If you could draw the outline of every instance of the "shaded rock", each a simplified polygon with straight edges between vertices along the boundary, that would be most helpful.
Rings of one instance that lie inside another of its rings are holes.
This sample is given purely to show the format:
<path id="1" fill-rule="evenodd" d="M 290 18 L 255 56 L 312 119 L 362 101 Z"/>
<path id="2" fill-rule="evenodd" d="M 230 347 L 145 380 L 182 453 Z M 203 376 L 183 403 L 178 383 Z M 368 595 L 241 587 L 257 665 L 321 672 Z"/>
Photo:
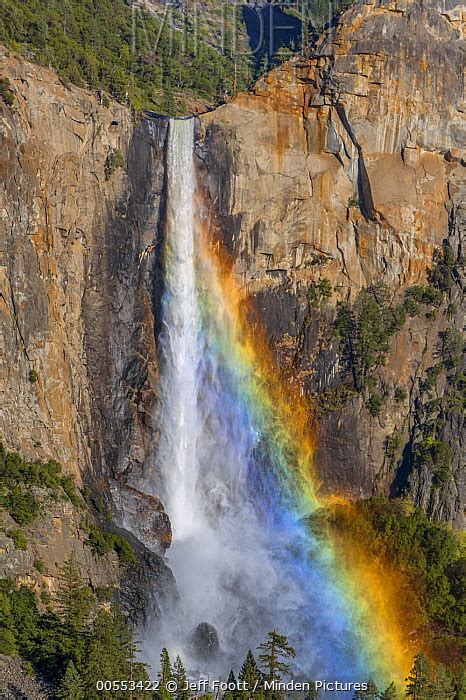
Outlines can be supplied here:
<path id="1" fill-rule="evenodd" d="M 212 661 L 219 657 L 221 652 L 218 634 L 214 626 L 206 622 L 202 622 L 197 625 L 192 634 L 190 640 L 190 646 L 194 656 L 201 661 Z"/>
<path id="2" fill-rule="evenodd" d="M 170 545 L 172 538 L 171 524 L 161 502 L 158 498 L 144 493 L 126 484 L 111 479 L 109 484 L 115 510 L 117 523 L 134 534 L 149 550 L 163 554 Z"/>

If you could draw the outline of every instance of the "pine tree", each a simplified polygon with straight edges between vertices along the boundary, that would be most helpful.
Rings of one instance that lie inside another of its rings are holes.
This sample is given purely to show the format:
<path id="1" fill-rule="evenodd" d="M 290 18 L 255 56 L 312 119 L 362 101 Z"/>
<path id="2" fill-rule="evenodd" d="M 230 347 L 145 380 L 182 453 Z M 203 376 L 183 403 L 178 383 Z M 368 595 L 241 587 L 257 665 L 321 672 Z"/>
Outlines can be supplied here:
<path id="1" fill-rule="evenodd" d="M 177 694 L 176 696 L 177 700 L 187 700 L 190 696 L 190 691 L 186 688 L 187 680 L 187 676 L 185 668 L 181 659 L 178 654 L 174 663 L 173 670 L 173 679 L 177 685 Z"/>
<path id="2" fill-rule="evenodd" d="M 465 667 L 462 667 L 459 674 L 455 679 L 454 687 L 455 685 L 455 691 L 454 700 L 466 700 L 466 671 Z"/>
<path id="3" fill-rule="evenodd" d="M 84 683 L 73 662 L 74 661 L 69 661 L 64 675 L 59 683 L 56 695 L 61 700 L 85 700 L 85 694 Z"/>
<path id="4" fill-rule="evenodd" d="M 290 666 L 285 660 L 295 658 L 296 654 L 295 649 L 289 645 L 287 637 L 278 633 L 275 629 L 267 634 L 267 640 L 257 648 L 263 652 L 259 655 L 259 660 L 261 668 L 267 681 L 279 681 L 283 674 L 287 674 L 290 670 Z M 283 697 L 283 693 L 272 690 L 264 693 L 265 697 L 271 700 L 279 700 Z"/>
<path id="5" fill-rule="evenodd" d="M 399 697 L 398 696 L 397 690 L 395 685 L 393 682 L 381 693 L 380 698 L 380 700 L 395 700 Z"/>
<path id="6" fill-rule="evenodd" d="M 241 668 L 238 678 L 244 685 L 244 689 L 239 691 L 242 698 L 249 698 L 253 692 L 255 700 L 258 700 L 262 694 L 262 675 L 258 667 L 252 651 L 248 650 L 246 658 Z"/>
<path id="7" fill-rule="evenodd" d="M 56 596 L 57 610 L 61 619 L 68 628 L 73 632 L 79 634 L 83 631 L 86 622 L 92 609 L 94 601 L 94 597 L 90 589 L 84 582 L 80 576 L 76 560 L 73 555 L 65 561 L 60 571 L 60 583 Z"/>
<path id="8" fill-rule="evenodd" d="M 172 693 L 166 688 L 166 684 L 173 679 L 173 673 L 168 652 L 166 648 L 163 648 L 161 653 L 160 662 L 161 666 L 158 674 L 159 684 L 158 696 L 160 700 L 172 700 Z"/>
<path id="9" fill-rule="evenodd" d="M 432 686 L 430 665 L 426 656 L 423 652 L 419 652 L 415 657 L 414 664 L 409 676 L 406 679 L 407 683 L 406 690 L 406 696 L 415 700 L 424 700 L 432 697 Z"/>
<path id="10" fill-rule="evenodd" d="M 117 691 L 96 691 L 97 680 L 116 680 L 127 679 L 131 677 L 131 661 L 128 657 L 128 640 L 129 636 L 124 630 L 124 617 L 120 609 L 114 606 L 110 613 L 103 610 L 99 611 L 92 625 L 87 653 L 87 660 L 85 671 L 86 700 L 99 700 L 103 698 L 113 700 L 120 697 L 125 698 L 125 693 L 121 694 Z"/>
<path id="11" fill-rule="evenodd" d="M 444 700 L 453 700 L 455 693 L 453 682 L 453 679 L 447 668 L 443 664 L 439 664 L 435 670 L 434 681 L 432 685 L 432 691 L 433 689 L 432 697 Z"/>
<path id="12" fill-rule="evenodd" d="M 355 691 L 354 700 L 377 700 L 379 692 L 375 684 L 372 679 L 368 679 L 367 686 L 366 690 L 361 690 Z"/>
<path id="13" fill-rule="evenodd" d="M 223 700 L 235 700 L 240 697 L 238 692 L 237 683 L 233 670 L 230 670 L 227 681 L 228 688 L 224 695 Z"/>
<path id="14" fill-rule="evenodd" d="M 315 682 L 311 682 L 310 687 L 308 694 L 305 698 L 305 700 L 317 700 L 319 693 L 318 689 L 316 688 L 316 684 Z"/>

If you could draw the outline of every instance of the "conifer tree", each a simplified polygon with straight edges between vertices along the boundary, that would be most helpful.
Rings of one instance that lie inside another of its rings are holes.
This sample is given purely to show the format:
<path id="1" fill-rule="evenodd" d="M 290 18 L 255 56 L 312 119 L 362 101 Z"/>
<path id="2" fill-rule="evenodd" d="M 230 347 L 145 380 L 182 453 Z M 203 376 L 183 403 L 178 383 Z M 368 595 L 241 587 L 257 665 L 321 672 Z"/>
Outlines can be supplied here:
<path id="1" fill-rule="evenodd" d="M 414 664 L 409 676 L 406 679 L 407 683 L 406 688 L 406 696 L 415 700 L 424 700 L 432 697 L 432 682 L 430 665 L 426 656 L 423 652 L 419 652 L 415 657 Z"/>
<path id="2" fill-rule="evenodd" d="M 433 689 L 432 697 L 444 700 L 453 700 L 455 693 L 453 679 L 447 668 L 443 664 L 439 664 L 435 669 L 434 680 L 432 684 L 432 691 Z"/>
<path id="3" fill-rule="evenodd" d="M 163 648 L 161 653 L 160 662 L 160 670 L 158 674 L 159 684 L 158 696 L 160 700 L 172 700 L 172 696 L 171 691 L 167 690 L 166 685 L 168 682 L 173 680 L 173 673 L 168 652 L 166 648 Z"/>
<path id="4" fill-rule="evenodd" d="M 80 634 L 83 630 L 92 609 L 94 601 L 94 597 L 90 589 L 81 578 L 76 560 L 73 555 L 67 559 L 60 570 L 60 582 L 56 597 L 56 607 L 62 621 L 73 633 Z"/>
<path id="5" fill-rule="evenodd" d="M 246 658 L 241 668 L 238 678 L 244 685 L 245 689 L 240 691 L 241 697 L 249 698 L 253 692 L 255 700 L 259 700 L 262 694 L 262 675 L 259 669 L 253 654 L 251 650 L 248 650 Z"/>
<path id="6" fill-rule="evenodd" d="M 59 683 L 56 695 L 59 700 L 85 700 L 85 694 L 84 683 L 73 662 L 70 660 L 68 664 L 64 675 Z"/>
<path id="7" fill-rule="evenodd" d="M 371 678 L 367 682 L 367 686 L 366 690 L 361 690 L 355 691 L 354 696 L 354 700 L 377 700 L 378 696 L 379 696 L 379 692 L 375 684 Z"/>
<path id="8" fill-rule="evenodd" d="M 305 700 L 317 700 L 319 693 L 318 689 L 316 687 L 316 682 L 311 682 L 310 687 L 308 694 L 305 698 Z"/>
<path id="9" fill-rule="evenodd" d="M 117 606 L 113 606 L 110 613 L 101 609 L 97 615 L 91 629 L 85 671 L 86 700 L 98 700 L 102 698 L 114 700 L 118 698 L 127 699 L 127 691 L 96 691 L 96 684 L 98 680 L 119 680 L 123 679 L 144 680 L 148 678 L 144 664 L 136 663 L 134 659 L 135 655 L 135 648 L 133 634 L 121 609 Z M 133 693 L 133 698 L 144 697 L 143 692 L 139 695 Z"/>
<path id="10" fill-rule="evenodd" d="M 177 685 L 177 700 L 186 700 L 189 698 L 190 694 L 189 690 L 186 688 L 187 680 L 187 676 L 185 668 L 181 659 L 178 654 L 174 663 L 173 668 L 173 679 Z"/>
<path id="11" fill-rule="evenodd" d="M 112 698 L 116 695 L 110 691 L 97 691 L 96 687 L 97 681 L 102 679 L 109 680 L 118 680 L 126 677 L 126 671 L 125 656 L 116 637 L 111 614 L 101 609 L 97 615 L 91 629 L 85 671 L 86 700 L 99 700 L 99 698 Z"/>
<path id="12" fill-rule="evenodd" d="M 395 685 L 392 681 L 389 686 L 382 692 L 380 696 L 380 700 L 397 700 L 398 696 L 397 690 Z"/>
<path id="13" fill-rule="evenodd" d="M 268 633 L 266 641 L 259 645 L 258 649 L 261 650 L 259 657 L 260 666 L 267 681 L 279 681 L 283 675 L 288 673 L 291 667 L 286 661 L 295 657 L 296 653 L 295 649 L 289 645 L 287 637 L 278 633 L 275 629 Z M 268 700 L 279 700 L 283 697 L 283 693 L 272 690 L 267 690 L 264 694 Z"/>
<path id="14" fill-rule="evenodd" d="M 466 671 L 465 667 L 462 667 L 459 674 L 456 678 L 454 683 L 455 691 L 454 700 L 466 700 Z"/>
<path id="15" fill-rule="evenodd" d="M 228 688 L 224 695 L 223 700 L 235 700 L 240 697 L 238 692 L 237 683 L 233 670 L 230 670 L 227 681 Z"/>

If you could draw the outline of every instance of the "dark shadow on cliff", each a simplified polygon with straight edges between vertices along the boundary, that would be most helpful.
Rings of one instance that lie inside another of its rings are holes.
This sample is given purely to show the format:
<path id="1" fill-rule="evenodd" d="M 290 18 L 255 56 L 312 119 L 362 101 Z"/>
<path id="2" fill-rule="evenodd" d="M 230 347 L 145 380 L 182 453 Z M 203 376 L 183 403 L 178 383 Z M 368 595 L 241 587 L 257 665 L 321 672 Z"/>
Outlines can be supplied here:
<path id="1" fill-rule="evenodd" d="M 92 239 L 87 260 L 87 283 L 83 303 L 88 372 L 92 379 L 93 394 L 90 432 L 95 438 L 92 444 L 92 461 L 98 477 L 111 474 L 124 481 L 137 478 L 151 452 L 155 429 L 151 417 L 157 400 L 153 378 L 157 372 L 154 331 L 157 320 L 162 281 L 161 255 L 162 239 L 160 226 L 164 171 L 164 155 L 167 120 L 144 120 L 136 124 L 126 156 L 125 177 L 122 196 L 111 209 L 108 205 L 106 221 L 91 232 Z M 93 478 L 92 488 L 104 491 L 104 478 L 100 488 Z"/>
<path id="2" fill-rule="evenodd" d="M 302 27 L 300 18 L 284 11 L 279 7 L 272 4 L 254 6 L 242 5 L 242 14 L 248 37 L 250 49 L 253 54 L 255 68 L 259 69 L 267 61 L 270 66 L 274 64 L 273 58 L 279 49 L 287 48 L 293 51 L 298 50 L 302 41 Z M 281 62 L 277 59 L 276 63 Z"/>

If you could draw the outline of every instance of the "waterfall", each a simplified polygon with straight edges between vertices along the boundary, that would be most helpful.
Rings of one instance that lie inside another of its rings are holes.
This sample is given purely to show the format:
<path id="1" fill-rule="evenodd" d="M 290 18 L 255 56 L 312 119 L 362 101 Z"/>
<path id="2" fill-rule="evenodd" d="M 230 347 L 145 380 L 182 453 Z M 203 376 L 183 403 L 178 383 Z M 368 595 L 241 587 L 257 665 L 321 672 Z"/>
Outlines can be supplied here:
<path id="1" fill-rule="evenodd" d="M 159 417 L 161 434 L 158 463 L 162 475 L 164 502 L 173 526 L 174 538 L 166 556 L 178 583 L 179 600 L 172 604 L 146 638 L 146 658 L 157 669 L 160 650 L 165 645 L 172 654 L 180 653 L 190 671 L 209 674 L 227 673 L 230 667 L 239 668 L 249 648 L 254 649 L 273 628 L 287 635 L 298 651 L 295 670 L 309 674 L 333 674 L 334 678 L 362 680 L 365 660 L 358 657 L 349 608 L 329 575 L 329 564 L 303 526 L 300 513 L 292 509 L 283 468 L 290 457 L 290 446 L 280 444 L 282 428 L 273 417 L 274 404 L 263 392 L 256 365 L 248 359 L 228 290 L 222 287 L 220 272 L 207 249 L 197 222 L 194 156 L 194 120 L 170 120 L 167 150 L 167 185 L 165 283 L 163 306 L 163 328 L 158 342 L 161 352 L 161 413 Z M 280 482 L 273 476 L 280 472 Z"/>
<path id="2" fill-rule="evenodd" d="M 167 157 L 167 207 L 165 283 L 167 291 L 163 301 L 163 332 L 161 338 L 164 360 L 164 370 L 162 376 L 163 411 L 160 460 L 164 466 L 164 481 L 166 506 L 171 519 L 175 540 L 182 540 L 191 534 L 200 523 L 200 515 L 195 498 L 197 477 L 196 445 L 199 427 L 198 394 L 198 369 L 201 359 L 199 343 L 199 318 L 196 300 L 194 247 L 194 211 L 195 179 L 193 157 L 193 134 L 194 120 L 172 120 L 169 127 Z"/>

